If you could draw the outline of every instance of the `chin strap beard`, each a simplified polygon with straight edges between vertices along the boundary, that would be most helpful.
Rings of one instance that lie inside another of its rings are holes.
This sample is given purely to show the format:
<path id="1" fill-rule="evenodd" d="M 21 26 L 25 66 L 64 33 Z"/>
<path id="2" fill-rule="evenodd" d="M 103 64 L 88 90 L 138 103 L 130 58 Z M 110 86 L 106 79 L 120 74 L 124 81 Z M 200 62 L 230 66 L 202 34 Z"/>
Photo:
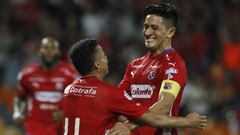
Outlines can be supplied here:
<path id="1" fill-rule="evenodd" d="M 44 65 L 49 69 L 51 69 L 55 64 L 55 62 L 50 62 L 52 63 L 46 62 L 44 62 Z"/>
<path id="2" fill-rule="evenodd" d="M 51 69 L 55 66 L 59 59 L 57 56 L 56 58 L 53 58 L 55 59 L 51 62 L 46 62 L 48 61 L 44 60 L 43 61 L 44 66 L 46 66 L 46 68 Z"/>

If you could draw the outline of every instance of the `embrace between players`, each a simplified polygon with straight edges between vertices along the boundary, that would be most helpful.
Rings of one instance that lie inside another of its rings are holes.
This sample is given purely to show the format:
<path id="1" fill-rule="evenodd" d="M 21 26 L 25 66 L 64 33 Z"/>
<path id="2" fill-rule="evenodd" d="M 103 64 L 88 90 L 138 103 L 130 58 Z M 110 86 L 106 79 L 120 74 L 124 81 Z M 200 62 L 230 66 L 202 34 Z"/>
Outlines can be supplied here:
<path id="1" fill-rule="evenodd" d="M 66 64 L 61 62 L 57 59 L 59 54 L 59 46 L 57 41 L 53 38 L 43 38 L 41 46 L 42 64 L 28 67 L 21 71 L 19 75 L 19 80 L 18 95 L 15 100 L 14 111 L 13 117 L 17 122 L 25 120 L 25 129 L 27 135 L 55 135 L 59 134 L 70 135 L 126 135 L 130 134 L 135 135 L 178 135 L 177 128 L 189 127 L 203 129 L 206 125 L 207 121 L 206 116 L 201 116 L 196 113 L 191 113 L 185 117 L 178 117 L 179 106 L 183 92 L 187 79 L 187 73 L 184 61 L 171 46 L 171 41 L 176 31 L 177 13 L 174 7 L 169 4 L 166 3 L 157 5 L 149 5 L 145 11 L 145 19 L 143 32 L 145 39 L 145 47 L 150 51 L 143 56 L 132 61 L 128 66 L 125 75 L 118 88 L 103 82 L 104 77 L 108 74 L 108 60 L 102 48 L 95 39 L 90 38 L 81 40 L 73 45 L 69 51 L 69 57 L 71 62 L 82 77 L 78 77 L 76 71 Z M 63 134 L 60 129 L 58 134 L 56 131 L 57 127 L 61 128 L 61 124 L 55 123 L 51 116 L 57 114 L 62 110 L 63 112 L 61 118 L 63 123 L 62 128 Z M 27 105 L 27 112 L 24 111 Z"/>

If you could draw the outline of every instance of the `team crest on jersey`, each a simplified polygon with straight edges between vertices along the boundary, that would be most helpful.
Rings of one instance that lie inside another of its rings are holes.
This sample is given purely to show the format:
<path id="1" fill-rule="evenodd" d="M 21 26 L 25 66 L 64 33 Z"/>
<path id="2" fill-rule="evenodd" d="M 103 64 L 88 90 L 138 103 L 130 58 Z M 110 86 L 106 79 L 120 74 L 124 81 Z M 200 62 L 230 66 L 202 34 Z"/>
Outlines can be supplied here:
<path id="1" fill-rule="evenodd" d="M 164 89 L 172 89 L 172 83 L 168 82 L 165 82 L 164 87 Z"/>
<path id="2" fill-rule="evenodd" d="M 155 77 L 156 71 L 154 70 L 155 71 L 150 71 L 148 75 L 148 79 L 151 80 L 153 80 Z"/>
<path id="3" fill-rule="evenodd" d="M 170 68 L 165 71 L 165 75 L 168 75 L 168 79 L 174 78 L 173 77 L 172 73 L 173 74 L 177 74 L 178 72 L 179 71 L 175 68 Z"/>

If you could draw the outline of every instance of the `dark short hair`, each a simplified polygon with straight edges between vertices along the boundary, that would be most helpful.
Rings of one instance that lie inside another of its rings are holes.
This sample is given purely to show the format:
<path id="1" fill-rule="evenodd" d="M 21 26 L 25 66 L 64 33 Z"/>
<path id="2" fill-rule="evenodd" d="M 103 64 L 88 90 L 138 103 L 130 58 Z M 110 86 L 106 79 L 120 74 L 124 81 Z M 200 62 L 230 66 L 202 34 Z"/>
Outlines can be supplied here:
<path id="1" fill-rule="evenodd" d="M 81 40 L 75 43 L 70 49 L 68 53 L 70 59 L 74 66 L 81 75 L 86 75 L 91 72 L 94 64 L 95 54 L 96 50 L 97 42 L 95 39 L 91 38 L 88 38 Z"/>
<path id="2" fill-rule="evenodd" d="M 176 27 L 177 25 L 177 11 L 175 6 L 168 3 L 163 3 L 156 5 L 152 4 L 146 7 L 145 12 L 145 16 L 149 15 L 153 14 L 151 15 L 156 15 L 162 17 L 166 20 L 167 24 L 171 26 L 172 27 Z"/>

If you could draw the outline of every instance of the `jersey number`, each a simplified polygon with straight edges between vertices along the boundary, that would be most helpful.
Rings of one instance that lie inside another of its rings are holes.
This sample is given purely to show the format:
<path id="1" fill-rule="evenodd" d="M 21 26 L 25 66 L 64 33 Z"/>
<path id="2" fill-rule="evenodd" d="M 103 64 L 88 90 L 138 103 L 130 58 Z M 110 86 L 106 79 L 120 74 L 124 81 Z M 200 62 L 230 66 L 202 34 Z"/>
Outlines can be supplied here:
<path id="1" fill-rule="evenodd" d="M 79 135 L 80 123 L 80 118 L 76 117 L 78 118 L 75 118 L 74 129 L 74 135 Z M 64 135 L 68 135 L 68 130 L 69 118 L 67 117 L 65 118 L 64 127 Z"/>

